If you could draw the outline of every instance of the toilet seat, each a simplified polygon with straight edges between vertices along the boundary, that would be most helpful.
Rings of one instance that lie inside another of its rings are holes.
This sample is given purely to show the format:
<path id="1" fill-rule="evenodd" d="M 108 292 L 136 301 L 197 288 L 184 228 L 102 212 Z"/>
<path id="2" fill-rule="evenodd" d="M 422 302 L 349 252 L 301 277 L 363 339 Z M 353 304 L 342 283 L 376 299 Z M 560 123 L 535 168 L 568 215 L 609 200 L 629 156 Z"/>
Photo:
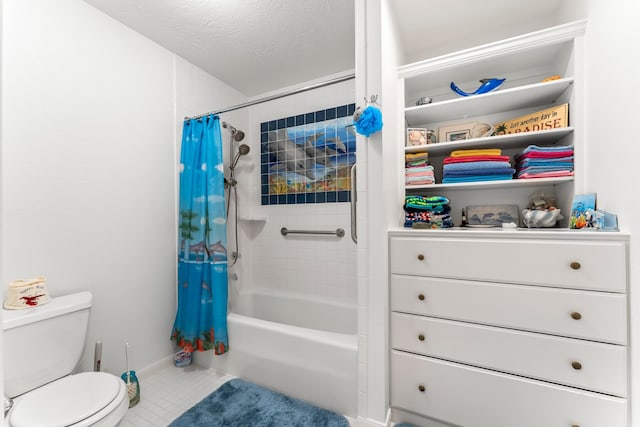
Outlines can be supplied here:
<path id="1" fill-rule="evenodd" d="M 25 394 L 17 399 L 9 415 L 9 424 L 13 427 L 31 427 L 36 425 L 43 427 L 84 425 L 83 420 L 92 419 L 90 425 L 95 423 L 97 419 L 106 416 L 112 411 L 126 404 L 128 408 L 128 398 L 125 403 L 126 393 L 126 387 L 121 379 L 113 375 L 99 372 L 86 372 L 62 378 Z M 107 408 L 109 410 L 97 417 L 95 416 Z"/>

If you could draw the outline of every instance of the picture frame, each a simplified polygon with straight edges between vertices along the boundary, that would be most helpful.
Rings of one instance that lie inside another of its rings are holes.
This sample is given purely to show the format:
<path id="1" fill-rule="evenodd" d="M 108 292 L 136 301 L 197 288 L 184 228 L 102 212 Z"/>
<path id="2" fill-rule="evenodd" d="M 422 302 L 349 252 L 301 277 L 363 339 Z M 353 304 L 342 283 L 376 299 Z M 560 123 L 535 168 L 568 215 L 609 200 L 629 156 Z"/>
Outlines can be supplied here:
<path id="1" fill-rule="evenodd" d="M 462 123 L 445 126 L 438 128 L 438 142 L 451 142 L 460 141 L 468 139 L 471 139 L 471 129 L 479 122 L 469 122 L 465 123 Z"/>
<path id="2" fill-rule="evenodd" d="M 571 210 L 571 214 L 569 224 L 570 229 L 590 228 L 594 227 L 596 205 L 596 199 L 597 197 L 595 193 L 588 193 L 586 194 L 576 194 L 574 197 Z"/>
<path id="3" fill-rule="evenodd" d="M 406 147 L 423 146 L 428 144 L 427 132 L 427 128 L 407 128 Z"/>

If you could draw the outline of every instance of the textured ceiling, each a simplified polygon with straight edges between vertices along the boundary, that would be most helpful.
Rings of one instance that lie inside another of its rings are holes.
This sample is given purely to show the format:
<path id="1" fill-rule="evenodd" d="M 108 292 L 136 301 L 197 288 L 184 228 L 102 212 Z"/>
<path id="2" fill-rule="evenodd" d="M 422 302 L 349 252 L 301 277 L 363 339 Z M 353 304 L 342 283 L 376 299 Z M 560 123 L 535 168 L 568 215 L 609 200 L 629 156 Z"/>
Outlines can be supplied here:
<path id="1" fill-rule="evenodd" d="M 90 0 L 85 1 L 171 51 L 190 61 L 247 96 L 252 96 L 354 69 L 354 15 L 353 0 Z"/>
<path id="2" fill-rule="evenodd" d="M 355 66 L 354 0 L 84 0 L 112 17 L 188 60 L 249 97 L 304 83 L 331 75 L 353 70 Z M 583 0 L 390 0 L 406 63 L 494 41 L 558 24 L 560 7 L 577 7 Z"/>

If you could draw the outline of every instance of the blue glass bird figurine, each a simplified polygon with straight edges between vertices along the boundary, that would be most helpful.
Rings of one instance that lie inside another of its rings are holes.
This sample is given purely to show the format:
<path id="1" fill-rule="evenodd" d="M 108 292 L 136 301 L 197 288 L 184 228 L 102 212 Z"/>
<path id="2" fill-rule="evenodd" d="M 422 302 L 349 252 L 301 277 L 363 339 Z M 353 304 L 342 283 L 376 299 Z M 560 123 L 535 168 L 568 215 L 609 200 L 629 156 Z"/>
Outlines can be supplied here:
<path id="1" fill-rule="evenodd" d="M 473 92 L 469 93 L 465 92 L 458 88 L 454 82 L 451 82 L 450 87 L 452 90 L 462 96 L 468 96 L 482 94 L 487 93 L 496 89 L 507 79 L 489 78 L 485 78 L 480 80 L 481 85 Z"/>

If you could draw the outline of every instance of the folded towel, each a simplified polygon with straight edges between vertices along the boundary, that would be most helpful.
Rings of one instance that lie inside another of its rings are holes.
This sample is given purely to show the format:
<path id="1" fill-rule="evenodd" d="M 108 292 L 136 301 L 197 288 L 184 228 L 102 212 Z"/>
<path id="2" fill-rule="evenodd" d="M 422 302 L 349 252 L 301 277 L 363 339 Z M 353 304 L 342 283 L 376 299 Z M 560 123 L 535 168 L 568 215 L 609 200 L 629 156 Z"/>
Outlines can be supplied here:
<path id="1" fill-rule="evenodd" d="M 525 179 L 542 178 L 559 177 L 574 176 L 574 171 L 556 171 L 536 173 L 524 173 L 516 178 L 518 179 Z"/>
<path id="2" fill-rule="evenodd" d="M 472 176 L 499 175 L 512 176 L 516 171 L 512 168 L 504 168 L 499 168 L 486 169 L 474 170 L 464 170 L 446 171 L 442 174 L 444 178 L 457 177 Z"/>
<path id="3" fill-rule="evenodd" d="M 573 171 L 573 165 L 565 167 L 529 167 L 522 169 L 518 171 L 518 177 L 525 173 L 529 174 L 533 174 L 549 172 L 566 171 Z"/>
<path id="4" fill-rule="evenodd" d="M 433 178 L 434 177 L 434 173 L 431 171 L 426 171 L 428 172 L 423 172 L 412 174 L 407 174 L 405 175 L 405 179 L 408 180 L 412 178 L 418 178 L 429 177 Z"/>
<path id="5" fill-rule="evenodd" d="M 426 160 L 428 160 L 429 156 L 427 152 L 420 152 L 416 153 L 406 153 L 405 156 L 405 161 Z"/>
<path id="6" fill-rule="evenodd" d="M 420 180 L 417 180 L 405 183 L 406 186 L 411 186 L 426 185 L 430 185 L 435 183 L 435 180 L 433 179 L 424 179 Z"/>
<path id="7" fill-rule="evenodd" d="M 409 196 L 405 196 L 405 206 L 415 208 L 427 208 L 439 206 L 444 206 L 449 204 L 449 199 L 443 196 L 417 196 L 411 195 Z"/>
<path id="8" fill-rule="evenodd" d="M 433 172 L 434 170 L 433 166 L 429 165 L 430 166 L 419 167 L 415 167 L 405 168 L 405 173 L 417 173 L 422 172 L 429 171 Z"/>
<path id="9" fill-rule="evenodd" d="M 423 160 L 419 161 L 405 162 L 406 167 L 418 167 L 425 166 L 429 164 L 427 161 Z"/>
<path id="10" fill-rule="evenodd" d="M 562 152 L 568 150 L 573 151 L 573 146 L 545 146 L 529 145 L 523 150 L 521 154 L 525 154 L 533 152 L 544 153 Z"/>
<path id="11" fill-rule="evenodd" d="M 539 158 L 525 158 L 518 162 L 518 167 L 522 168 L 532 166 L 544 166 L 563 165 L 561 166 L 573 165 L 573 156 L 556 158 L 547 158 L 543 159 Z"/>
<path id="12" fill-rule="evenodd" d="M 511 180 L 513 175 L 480 175 L 478 176 L 460 176 L 443 178 L 442 182 L 443 184 L 450 183 L 462 183 L 486 181 L 503 180 Z"/>
<path id="13" fill-rule="evenodd" d="M 501 149 L 470 149 L 466 150 L 455 150 L 450 153 L 450 157 L 476 156 L 489 155 L 494 155 L 498 156 L 502 154 Z"/>
<path id="14" fill-rule="evenodd" d="M 6 292 L 4 304 L 4 309 L 21 309 L 33 307 L 48 303 L 50 299 L 45 277 L 40 276 L 25 280 L 17 280 L 9 283 Z"/>
<path id="15" fill-rule="evenodd" d="M 522 152 L 515 156 L 516 160 L 528 158 L 558 158 L 572 156 L 574 151 L 572 146 L 541 147 L 534 145 L 529 145 L 529 146 L 522 151 Z"/>
<path id="16" fill-rule="evenodd" d="M 414 212 L 429 211 L 437 213 L 446 213 L 450 212 L 449 200 L 445 197 L 441 196 L 405 196 L 405 203 L 403 207 L 406 212 Z"/>
<path id="17" fill-rule="evenodd" d="M 509 156 L 504 156 L 482 155 L 476 156 L 470 156 L 452 157 L 448 157 L 444 159 L 443 164 L 456 163 L 464 162 L 487 161 L 508 161 L 510 160 Z"/>
<path id="18" fill-rule="evenodd" d="M 467 162 L 446 164 L 443 166 L 443 170 L 445 173 L 451 171 L 459 171 L 493 169 L 500 169 L 498 168 L 511 169 L 511 164 L 507 161 L 480 161 L 476 162 Z"/>
<path id="19" fill-rule="evenodd" d="M 405 182 L 411 182 L 413 181 L 426 179 L 433 180 L 436 178 L 433 174 L 423 173 L 424 174 L 419 174 L 415 175 L 405 176 Z"/>
<path id="20" fill-rule="evenodd" d="M 449 213 L 442 214 L 430 212 L 406 212 L 404 226 L 418 228 L 418 226 L 414 226 L 414 224 L 418 224 L 420 228 L 449 228 L 453 227 L 453 222 Z"/>
<path id="21" fill-rule="evenodd" d="M 541 159 L 546 159 L 573 156 L 574 152 L 571 150 L 566 150 L 561 152 L 559 151 L 554 153 L 532 152 L 529 153 L 516 155 L 515 158 L 518 161 L 528 158 Z"/>

